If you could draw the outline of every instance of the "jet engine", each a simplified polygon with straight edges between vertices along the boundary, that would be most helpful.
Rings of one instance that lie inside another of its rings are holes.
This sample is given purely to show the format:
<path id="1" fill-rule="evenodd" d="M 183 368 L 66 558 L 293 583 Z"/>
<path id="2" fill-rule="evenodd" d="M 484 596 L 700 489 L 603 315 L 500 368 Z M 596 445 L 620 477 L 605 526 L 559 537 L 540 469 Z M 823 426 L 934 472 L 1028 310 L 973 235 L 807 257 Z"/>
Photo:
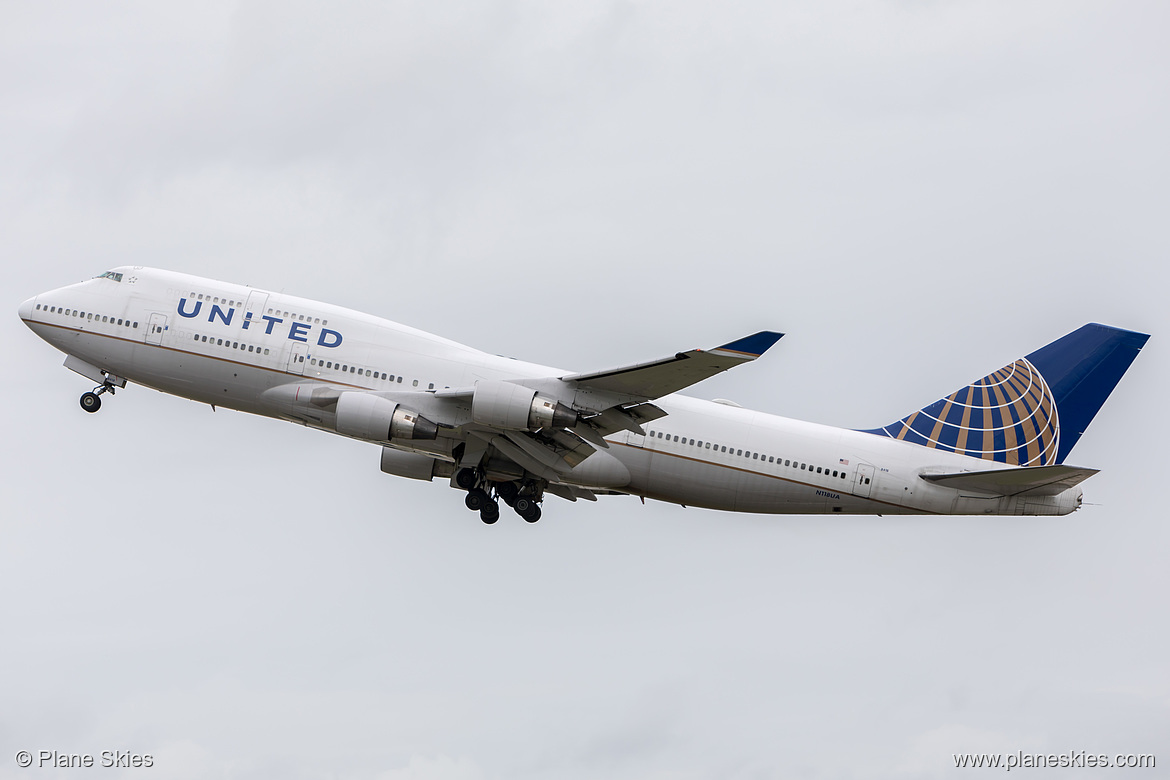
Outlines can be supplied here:
<path id="1" fill-rule="evenodd" d="M 388 474 L 415 479 L 430 481 L 435 477 L 450 477 L 454 472 L 454 464 L 446 461 L 436 459 L 422 454 L 397 450 L 384 445 L 381 456 L 381 471 Z"/>
<path id="2" fill-rule="evenodd" d="M 436 439 L 438 426 L 412 410 L 404 408 L 396 402 L 369 393 L 353 392 L 342 392 L 337 400 L 336 413 L 337 431 L 342 434 L 372 441 L 388 441 L 392 439 Z"/>
<path id="3" fill-rule="evenodd" d="M 535 430 L 541 428 L 562 428 L 574 426 L 578 419 L 577 413 L 557 400 L 538 394 L 536 390 L 510 382 L 494 380 L 484 380 L 477 383 L 472 400 L 472 418 L 475 423 L 510 430 Z"/>

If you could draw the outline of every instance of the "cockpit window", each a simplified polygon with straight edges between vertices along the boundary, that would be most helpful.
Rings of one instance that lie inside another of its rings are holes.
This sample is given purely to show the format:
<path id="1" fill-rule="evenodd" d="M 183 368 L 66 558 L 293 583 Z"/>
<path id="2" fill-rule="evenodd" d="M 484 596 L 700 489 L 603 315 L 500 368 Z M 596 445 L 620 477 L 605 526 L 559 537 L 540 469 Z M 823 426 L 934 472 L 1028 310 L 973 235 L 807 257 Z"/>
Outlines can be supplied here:
<path id="1" fill-rule="evenodd" d="M 94 278 L 108 278 L 116 282 L 121 282 L 124 274 L 112 271 L 108 271 Z"/>

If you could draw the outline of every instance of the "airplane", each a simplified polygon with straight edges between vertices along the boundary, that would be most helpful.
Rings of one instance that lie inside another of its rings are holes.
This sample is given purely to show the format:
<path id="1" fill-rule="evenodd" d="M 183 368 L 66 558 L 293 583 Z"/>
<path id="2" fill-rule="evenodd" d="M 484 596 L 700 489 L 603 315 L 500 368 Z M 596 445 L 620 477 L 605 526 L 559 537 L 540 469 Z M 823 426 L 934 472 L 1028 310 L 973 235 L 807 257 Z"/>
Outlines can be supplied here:
<path id="1" fill-rule="evenodd" d="M 706 350 L 691 349 L 639 364 L 581 373 L 496 356 L 420 330 L 346 308 L 258 288 L 139 266 L 124 266 L 26 300 L 19 307 L 20 317 L 35 334 L 66 354 L 64 366 L 97 384 L 79 400 L 86 413 L 99 411 L 103 396 L 134 383 L 202 403 L 280 419 L 380 446 L 382 472 L 425 481 L 445 480 L 464 493 L 465 505 L 489 525 L 499 520 L 501 500 L 527 522 L 540 520 L 544 496 L 595 501 L 601 496 L 624 495 L 714 510 L 774 514 L 1066 515 L 1082 507 L 1082 482 L 1098 470 L 1068 465 L 1066 458 L 1149 337 L 1145 334 L 1091 323 L 887 426 L 853 431 L 749 410 L 727 400 L 705 401 L 678 392 L 762 355 L 784 335 L 766 330 Z"/>

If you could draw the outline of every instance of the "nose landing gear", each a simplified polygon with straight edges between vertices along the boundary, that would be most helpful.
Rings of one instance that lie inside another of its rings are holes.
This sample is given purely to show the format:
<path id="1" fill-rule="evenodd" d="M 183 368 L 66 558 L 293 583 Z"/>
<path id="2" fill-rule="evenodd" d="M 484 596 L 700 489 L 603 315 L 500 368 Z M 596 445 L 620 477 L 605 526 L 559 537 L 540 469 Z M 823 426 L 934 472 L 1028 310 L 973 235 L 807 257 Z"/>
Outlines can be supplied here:
<path id="1" fill-rule="evenodd" d="M 100 395 L 109 392 L 112 396 L 115 392 L 115 385 L 107 383 L 97 387 L 94 391 L 84 393 L 80 398 L 79 402 L 82 409 L 89 413 L 96 413 L 101 407 L 101 400 Z"/>

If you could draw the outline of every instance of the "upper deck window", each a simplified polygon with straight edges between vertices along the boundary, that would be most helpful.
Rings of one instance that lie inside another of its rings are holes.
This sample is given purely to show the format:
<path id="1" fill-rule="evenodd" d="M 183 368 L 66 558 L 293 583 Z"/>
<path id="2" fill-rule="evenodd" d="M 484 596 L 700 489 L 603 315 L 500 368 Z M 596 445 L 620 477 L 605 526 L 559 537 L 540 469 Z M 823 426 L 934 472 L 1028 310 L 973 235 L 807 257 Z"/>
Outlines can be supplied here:
<path id="1" fill-rule="evenodd" d="M 110 271 L 105 272 L 94 278 L 108 278 L 116 282 L 121 282 L 123 278 L 123 274 L 121 273 Z"/>

